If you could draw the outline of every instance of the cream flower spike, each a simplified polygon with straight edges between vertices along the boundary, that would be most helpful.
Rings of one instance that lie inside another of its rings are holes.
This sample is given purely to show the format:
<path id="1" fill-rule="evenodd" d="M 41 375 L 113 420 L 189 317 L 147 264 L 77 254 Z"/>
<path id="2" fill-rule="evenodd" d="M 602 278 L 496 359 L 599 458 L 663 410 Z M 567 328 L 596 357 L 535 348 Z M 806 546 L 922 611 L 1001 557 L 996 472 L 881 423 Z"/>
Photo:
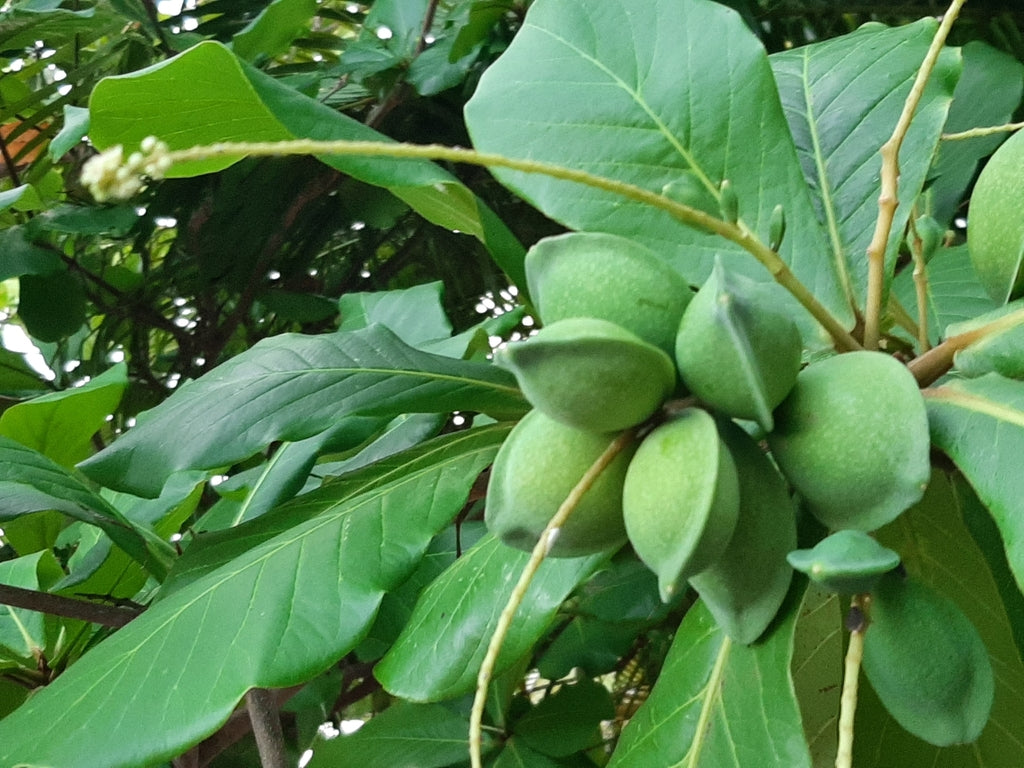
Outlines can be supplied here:
<path id="1" fill-rule="evenodd" d="M 141 142 L 139 151 L 133 153 L 125 160 L 123 145 L 112 147 L 89 159 L 83 166 L 81 180 L 98 202 L 129 199 L 139 193 L 144 187 L 147 179 L 161 179 L 172 164 L 168 145 L 150 135 Z"/>

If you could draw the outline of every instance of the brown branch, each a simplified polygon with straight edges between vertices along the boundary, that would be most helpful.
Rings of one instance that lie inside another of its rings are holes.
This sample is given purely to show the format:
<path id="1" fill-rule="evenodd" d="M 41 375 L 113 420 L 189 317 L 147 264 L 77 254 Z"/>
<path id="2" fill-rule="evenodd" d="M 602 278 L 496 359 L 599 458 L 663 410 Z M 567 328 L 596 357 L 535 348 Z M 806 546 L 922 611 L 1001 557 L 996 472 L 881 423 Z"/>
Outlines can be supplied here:
<path id="1" fill-rule="evenodd" d="M 929 385 L 946 373 L 952 366 L 955 353 L 988 336 L 1021 325 L 1024 308 L 1009 313 L 981 326 L 949 338 L 908 363 L 908 368 L 922 387 Z"/>
<path id="2" fill-rule="evenodd" d="M 7 172 L 11 179 L 14 186 L 20 186 L 20 181 L 16 164 L 9 151 L 7 144 L 2 135 L 0 135 L 0 150 Z"/>
<path id="3" fill-rule="evenodd" d="M 45 592 L 0 584 L 0 604 L 62 617 L 82 620 L 111 627 L 120 627 L 125 625 L 139 614 L 135 611 L 121 607 L 99 604 L 61 596 Z"/>
<path id="4" fill-rule="evenodd" d="M 263 688 L 252 688 L 244 695 L 261 762 L 262 768 L 290 768 L 286 750 L 278 705 L 275 694 L 270 690 Z"/>

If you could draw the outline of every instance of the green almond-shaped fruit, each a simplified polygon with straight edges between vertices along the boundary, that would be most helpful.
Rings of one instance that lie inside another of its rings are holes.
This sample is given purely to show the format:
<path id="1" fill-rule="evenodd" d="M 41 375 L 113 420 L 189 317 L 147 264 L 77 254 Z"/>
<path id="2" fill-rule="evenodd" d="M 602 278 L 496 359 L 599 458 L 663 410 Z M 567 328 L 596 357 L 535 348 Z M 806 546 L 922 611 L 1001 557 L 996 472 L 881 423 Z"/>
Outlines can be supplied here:
<path id="1" fill-rule="evenodd" d="M 644 421 L 654 413 L 674 390 L 677 377 L 671 359 L 661 350 L 611 322 L 592 318 L 570 318 L 547 325 L 527 340 L 510 344 L 495 355 L 495 360 L 514 373 L 525 396 L 533 406 L 547 415 L 570 426 L 595 432 L 619 431 Z"/>
<path id="2" fill-rule="evenodd" d="M 754 420 L 767 432 L 773 428 L 772 411 L 792 389 L 800 369 L 802 346 L 798 329 L 788 314 L 781 312 L 775 284 L 760 284 L 726 270 L 717 256 L 712 273 L 685 311 L 676 336 L 675 356 L 681 378 L 689 390 L 703 401 L 733 417 Z"/>
<path id="3" fill-rule="evenodd" d="M 686 280 L 649 249 L 624 237 L 605 233 L 579 232 L 543 239 L 530 249 L 525 260 L 528 290 L 541 319 L 548 325 L 567 318 L 588 317 L 603 319 L 617 324 L 670 354 L 679 321 L 693 294 Z"/>
<path id="4" fill-rule="evenodd" d="M 1024 258 L 1024 196 L 1020 182 L 1024 175 L 1024 131 L 1018 131 L 1000 146 L 987 163 L 978 178 L 973 191 L 968 212 L 967 237 L 969 255 L 979 280 L 991 297 L 998 303 L 1003 303 L 1024 293 L 1024 270 L 1021 263 Z"/>
<path id="5" fill-rule="evenodd" d="M 902 727 L 924 741 L 942 747 L 975 741 L 987 723 L 994 696 L 993 672 L 985 645 L 972 623 L 954 603 L 922 584 L 911 581 L 895 572 L 883 577 L 872 595 L 869 624 L 864 639 L 863 670 L 883 705 Z"/>
<path id="6" fill-rule="evenodd" d="M 499 450 L 493 465 L 486 498 L 485 521 L 490 531 L 509 546 L 528 551 L 532 550 L 550 520 L 585 473 L 617 436 L 581 431 L 557 422 L 535 410 L 528 413 L 513 429 Z M 617 456 L 582 497 L 578 505 L 552 542 L 548 555 L 556 557 L 577 557 L 621 546 L 626 538 L 622 514 L 622 490 L 626 469 L 635 448 L 629 447 Z"/>
<path id="7" fill-rule="evenodd" d="M 719 625 L 735 641 L 748 645 L 760 637 L 776 615 L 788 591 L 792 577 L 792 570 L 785 557 L 797 544 L 796 514 L 786 483 L 760 447 L 742 430 L 731 423 L 719 423 L 720 433 L 735 463 L 739 486 L 739 509 L 735 530 L 723 553 L 705 570 L 690 578 L 690 584 L 697 590 Z"/>
<path id="8" fill-rule="evenodd" d="M 734 531 L 739 511 L 739 485 L 733 460 L 719 437 L 714 418 L 701 409 L 689 408 L 644 436 L 629 466 L 623 489 L 623 514 L 629 539 L 640 559 L 657 575 L 662 599 L 667 603 L 686 580 L 709 567 L 722 555 Z"/>
<path id="9" fill-rule="evenodd" d="M 803 549 L 790 552 L 787 558 L 790 564 L 824 589 L 839 594 L 862 594 L 872 590 L 884 574 L 894 569 L 901 562 L 898 554 L 880 544 L 871 536 L 863 531 L 851 530 L 842 530 L 824 538 L 811 549 Z"/>
<path id="10" fill-rule="evenodd" d="M 925 405 L 914 376 L 897 360 L 880 352 L 860 351 L 838 355 L 810 365 L 801 372 L 791 393 L 775 411 L 775 430 L 768 435 L 768 443 L 779 466 L 814 515 L 830 529 L 874 530 L 889 522 L 921 498 L 930 477 L 930 441 Z"/>

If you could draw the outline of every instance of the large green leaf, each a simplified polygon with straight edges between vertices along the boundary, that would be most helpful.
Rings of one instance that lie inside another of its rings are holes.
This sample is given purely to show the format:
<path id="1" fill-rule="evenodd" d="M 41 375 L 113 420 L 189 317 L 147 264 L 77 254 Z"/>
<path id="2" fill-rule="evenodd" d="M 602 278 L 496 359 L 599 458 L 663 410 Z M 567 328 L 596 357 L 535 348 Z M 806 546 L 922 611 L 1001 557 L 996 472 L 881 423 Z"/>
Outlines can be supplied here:
<path id="1" fill-rule="evenodd" d="M 785 206 L 789 230 L 780 254 L 818 299 L 845 322 L 851 319 L 823 233 L 818 224 L 764 49 L 735 12 L 706 0 L 536 0 L 507 52 L 485 72 L 474 96 L 466 106 L 466 118 L 474 143 L 480 150 L 560 164 L 638 185 L 656 193 L 688 172 L 716 198 L 721 180 L 731 180 L 739 201 L 740 217 L 755 232 L 767 237 L 772 210 L 778 203 Z M 694 284 L 704 283 L 716 253 L 728 254 L 729 265 L 763 281 L 769 274 L 732 243 L 683 225 L 664 212 L 606 193 L 542 176 L 496 170 L 498 178 L 555 219 L 575 229 L 610 232 L 641 241 L 663 256 Z"/>
<path id="2" fill-rule="evenodd" d="M 878 149 L 891 135 L 939 22 L 933 18 L 891 29 L 871 24 L 842 37 L 772 55 L 771 63 L 802 166 L 815 199 L 816 210 L 829 235 L 829 249 L 850 300 L 860 307 L 864 306 L 868 266 L 865 252 L 872 238 L 878 211 L 880 157 Z M 898 204 L 887 249 L 887 272 L 891 274 L 908 216 L 924 183 L 950 104 L 960 65 L 958 52 L 947 48 L 939 58 L 900 153 Z"/>
<path id="3" fill-rule="evenodd" d="M 306 138 L 325 140 L 388 140 L 385 136 L 247 65 L 219 43 L 204 42 L 170 60 L 133 73 L 99 81 L 90 98 L 90 139 L 100 149 L 119 144 L 133 149 L 148 135 L 157 135 L 173 149 L 227 141 L 276 141 Z M 362 181 L 388 188 L 431 222 L 472 235 L 486 245 L 498 263 L 516 283 L 524 283 L 522 246 L 487 206 L 451 175 L 432 163 L 418 160 L 402 161 L 387 158 L 323 157 L 322 161 Z M 190 176 L 222 169 L 239 160 L 235 156 L 177 165 L 168 172 L 172 176 Z"/>
<path id="4" fill-rule="evenodd" d="M 80 479 L 41 454 L 9 438 L 0 436 L 0 521 L 18 517 L 39 511 L 54 510 L 101 528 L 127 553 L 146 566 L 151 573 L 159 578 L 164 576 L 169 565 L 173 550 L 146 526 L 133 523 L 98 495 Z"/>
<path id="5" fill-rule="evenodd" d="M 396 482 L 406 476 L 429 471 L 436 465 L 444 462 L 449 452 L 456 451 L 465 439 L 465 432 L 439 437 L 388 457 L 372 465 L 325 484 L 319 490 L 303 495 L 255 520 L 251 520 L 232 529 L 209 532 L 195 538 L 176 563 L 157 599 L 164 599 L 167 595 L 238 558 L 259 545 L 321 514 L 325 495 L 336 505 Z M 473 431 L 474 439 L 491 441 L 496 444 L 502 442 L 512 427 L 508 422 L 479 428 Z"/>
<path id="6" fill-rule="evenodd" d="M 327 668 L 356 644 L 372 621 L 384 593 L 398 586 L 413 570 L 431 540 L 459 512 L 477 475 L 493 458 L 505 429 L 459 432 L 436 461 L 357 496 L 335 501 L 330 484 L 304 498 L 320 512 L 317 516 L 273 538 L 171 595 L 96 647 L 13 714 L 0 722 L 0 766 L 22 762 L 59 768 L 134 768 L 168 759 L 215 730 L 225 720 L 248 688 L 292 686 Z"/>
<path id="7" fill-rule="evenodd" d="M 460 558 L 422 594 L 407 625 L 389 652 L 375 668 L 375 676 L 391 694 L 415 701 L 434 701 L 458 696 L 473 690 L 478 671 L 499 616 L 530 554 L 510 548 L 491 536 L 487 536 Z M 499 674 L 527 652 L 549 627 L 559 606 L 579 583 L 592 573 L 608 557 L 605 553 L 581 558 L 552 558 L 543 562 L 526 595 L 507 636 L 495 670 Z"/>
<path id="8" fill-rule="evenodd" d="M 314 744 L 314 755 L 309 764 L 310 768 L 334 768 L 338 766 L 357 765 L 363 768 L 443 768 L 461 763 L 468 754 L 469 719 L 439 704 L 404 704 L 400 703 L 375 716 L 353 734 Z M 491 744 L 491 739 L 485 734 L 484 744 L 485 754 Z"/>
<path id="9" fill-rule="evenodd" d="M 976 379 L 958 380 L 924 390 L 933 445 L 948 455 L 962 472 L 994 519 L 1004 542 L 1008 564 L 1020 588 L 1024 591 L 1024 474 L 1020 470 L 1020 458 L 1024 453 L 1024 382 L 1006 379 L 996 374 L 990 374 Z"/>
<path id="10" fill-rule="evenodd" d="M 83 471 L 103 485 L 145 496 L 157 496 L 166 477 L 180 469 L 212 469 L 245 459 L 275 441 L 298 441 L 318 434 L 350 414 L 393 416 L 405 412 L 484 411 L 499 415 L 518 414 L 527 408 L 510 374 L 490 364 L 462 361 L 421 352 L 407 346 L 383 326 L 374 325 L 360 331 L 312 336 L 285 334 L 264 340 L 204 376 L 179 388 L 171 397 L 139 419 L 139 424 L 103 451 L 81 464 Z M 350 448 L 367 438 L 362 420 L 351 424 Z"/>
<path id="11" fill-rule="evenodd" d="M 127 367 L 121 363 L 79 387 L 40 396 L 7 409 L 0 417 L 0 435 L 4 435 L 40 452 L 57 463 L 69 468 L 92 453 L 91 437 L 104 425 L 106 419 L 116 408 L 127 385 Z"/>
<path id="12" fill-rule="evenodd" d="M 811 766 L 789 670 L 797 614 L 805 582 L 796 578 L 776 623 L 757 645 L 744 646 L 732 642 L 716 624 L 708 609 L 700 602 L 689 611 L 678 630 L 662 670 L 649 697 L 624 730 L 608 768 L 639 766 L 686 766 L 690 768 L 802 768 Z"/>
<path id="13" fill-rule="evenodd" d="M 863 692 L 858 708 L 855 743 L 855 764 L 860 768 L 886 768 L 898 754 L 900 766 L 907 768 L 1007 768 L 1024 765 L 1024 669 L 995 577 L 981 551 L 975 546 L 965 520 L 967 508 L 978 503 L 971 491 L 961 480 L 936 472 L 922 501 L 877 534 L 881 542 L 899 552 L 904 565 L 911 577 L 931 586 L 953 600 L 970 619 L 983 638 L 995 672 L 996 694 L 989 722 L 974 744 L 940 749 L 917 739 L 896 725 L 870 691 Z"/>

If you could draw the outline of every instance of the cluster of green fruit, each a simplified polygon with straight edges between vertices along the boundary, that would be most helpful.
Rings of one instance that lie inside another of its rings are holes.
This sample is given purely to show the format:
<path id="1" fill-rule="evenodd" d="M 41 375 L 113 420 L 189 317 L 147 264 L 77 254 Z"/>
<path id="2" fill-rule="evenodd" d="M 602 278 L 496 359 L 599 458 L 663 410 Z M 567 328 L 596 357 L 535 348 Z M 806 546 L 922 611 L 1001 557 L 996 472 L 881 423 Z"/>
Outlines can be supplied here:
<path id="1" fill-rule="evenodd" d="M 486 523 L 506 544 L 529 551 L 537 544 L 548 523 L 591 466 L 626 429 L 636 434 L 582 495 L 568 520 L 546 543 L 550 556 L 581 556 L 622 546 L 627 541 L 657 576 L 662 599 L 669 601 L 689 583 L 699 594 L 721 627 L 737 642 L 752 643 L 768 628 L 788 591 L 794 566 L 832 591 L 855 595 L 883 584 L 901 609 L 880 612 L 882 627 L 895 626 L 909 612 L 920 637 L 946 647 L 966 644 L 968 659 L 943 677 L 927 672 L 924 693 L 915 679 L 908 682 L 906 644 L 884 641 L 885 629 L 875 631 L 883 662 L 866 667 L 884 703 L 909 730 L 935 741 L 935 729 L 917 727 L 921 718 L 899 719 L 931 687 L 958 691 L 975 701 L 967 725 L 943 731 L 962 741 L 976 737 L 991 704 L 991 674 L 982 643 L 968 620 L 949 622 L 951 604 L 929 592 L 903 601 L 905 579 L 890 574 L 899 561 L 832 535 L 813 550 L 797 550 L 797 517 L 791 487 L 806 510 L 828 528 L 875 541 L 865 533 L 890 522 L 921 498 L 930 476 L 930 443 L 925 406 L 915 379 L 901 362 L 879 352 L 857 352 L 828 357 L 801 369 L 802 341 L 773 284 L 758 283 L 726 270 L 718 259 L 706 283 L 695 294 L 682 277 L 644 247 L 628 239 L 598 233 L 573 233 L 540 241 L 525 259 L 529 293 L 545 326 L 532 337 L 499 350 L 495 360 L 512 371 L 534 409 L 514 429 L 496 456 L 487 496 Z M 771 458 L 751 435 L 766 439 Z"/>

